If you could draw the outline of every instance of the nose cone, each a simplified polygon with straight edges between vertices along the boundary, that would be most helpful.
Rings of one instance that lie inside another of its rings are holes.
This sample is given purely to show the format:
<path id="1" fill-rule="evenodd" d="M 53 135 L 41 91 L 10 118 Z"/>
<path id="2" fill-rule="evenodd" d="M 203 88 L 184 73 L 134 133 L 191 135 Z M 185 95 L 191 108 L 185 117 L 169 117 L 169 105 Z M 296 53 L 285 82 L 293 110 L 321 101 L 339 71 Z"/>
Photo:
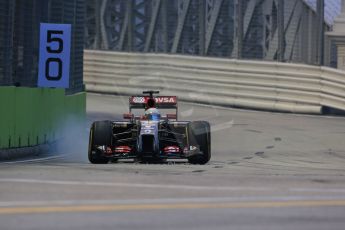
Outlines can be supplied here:
<path id="1" fill-rule="evenodd" d="M 155 121 L 143 121 L 141 122 L 141 126 L 140 133 L 138 143 L 138 149 L 141 154 L 148 156 L 154 156 L 158 154 L 159 154 L 159 147 L 158 130 L 159 122 Z"/>

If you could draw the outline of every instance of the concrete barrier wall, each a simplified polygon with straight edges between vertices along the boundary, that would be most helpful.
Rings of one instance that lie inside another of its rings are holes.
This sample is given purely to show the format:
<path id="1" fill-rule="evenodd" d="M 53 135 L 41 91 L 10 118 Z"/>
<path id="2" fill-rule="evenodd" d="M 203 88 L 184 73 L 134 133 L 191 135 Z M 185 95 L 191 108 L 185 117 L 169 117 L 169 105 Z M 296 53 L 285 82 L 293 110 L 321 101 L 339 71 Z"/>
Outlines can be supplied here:
<path id="1" fill-rule="evenodd" d="M 329 107 L 345 111 L 345 73 L 336 69 L 298 64 L 257 61 L 250 61 L 192 56 L 144 53 L 126 53 L 106 51 L 86 50 L 84 54 L 84 80 L 87 91 L 103 93 L 124 94 L 138 94 L 143 89 L 160 89 L 163 94 L 169 94 L 178 95 L 181 100 L 203 103 L 248 108 L 299 113 L 321 113 L 323 107 Z"/>
<path id="2" fill-rule="evenodd" d="M 0 149 L 4 149 L 26 147 L 35 146 L 55 141 L 62 137 L 62 127 L 65 121 L 71 118 L 85 120 L 85 93 L 82 93 L 66 96 L 63 89 L 48 89 L 17 87 L 0 87 Z"/>

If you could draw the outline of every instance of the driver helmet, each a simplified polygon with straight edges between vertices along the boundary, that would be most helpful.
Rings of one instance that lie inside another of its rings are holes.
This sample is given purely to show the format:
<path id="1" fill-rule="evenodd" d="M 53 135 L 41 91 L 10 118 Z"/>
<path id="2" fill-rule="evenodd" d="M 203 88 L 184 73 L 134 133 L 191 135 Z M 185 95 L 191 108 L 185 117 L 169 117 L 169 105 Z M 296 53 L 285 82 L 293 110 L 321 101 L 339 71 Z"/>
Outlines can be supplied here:
<path id="1" fill-rule="evenodd" d="M 159 110 L 155 108 L 150 108 L 145 111 L 145 115 L 148 120 L 156 121 L 160 121 L 161 116 Z"/>

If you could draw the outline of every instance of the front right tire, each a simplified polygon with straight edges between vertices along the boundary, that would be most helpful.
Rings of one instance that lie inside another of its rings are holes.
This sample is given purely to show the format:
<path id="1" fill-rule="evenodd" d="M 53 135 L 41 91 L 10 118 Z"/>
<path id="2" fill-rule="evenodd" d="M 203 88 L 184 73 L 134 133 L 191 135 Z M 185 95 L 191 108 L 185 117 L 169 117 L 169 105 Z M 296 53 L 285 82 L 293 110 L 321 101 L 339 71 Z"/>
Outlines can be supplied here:
<path id="1" fill-rule="evenodd" d="M 201 164 L 201 165 L 205 164 L 210 161 L 211 155 L 211 137 L 210 126 L 209 122 L 205 121 L 194 121 L 188 124 L 188 125 L 190 144 L 191 145 L 198 145 L 202 154 L 203 155 L 198 155 L 189 157 L 188 159 L 189 163 L 194 164 Z"/>

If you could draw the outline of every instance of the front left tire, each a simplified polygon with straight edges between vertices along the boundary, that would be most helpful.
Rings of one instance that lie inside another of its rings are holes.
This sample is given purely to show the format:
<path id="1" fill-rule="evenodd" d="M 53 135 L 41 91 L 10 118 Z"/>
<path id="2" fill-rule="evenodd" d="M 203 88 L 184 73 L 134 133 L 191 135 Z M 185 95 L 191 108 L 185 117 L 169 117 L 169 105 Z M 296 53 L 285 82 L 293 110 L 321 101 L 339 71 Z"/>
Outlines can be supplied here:
<path id="1" fill-rule="evenodd" d="M 107 164 L 109 161 L 109 159 L 105 157 L 100 155 L 98 151 L 96 150 L 96 146 L 112 146 L 112 122 L 110 121 L 97 121 L 92 124 L 92 125 L 90 129 L 89 142 L 88 157 L 89 161 L 93 164 Z"/>

